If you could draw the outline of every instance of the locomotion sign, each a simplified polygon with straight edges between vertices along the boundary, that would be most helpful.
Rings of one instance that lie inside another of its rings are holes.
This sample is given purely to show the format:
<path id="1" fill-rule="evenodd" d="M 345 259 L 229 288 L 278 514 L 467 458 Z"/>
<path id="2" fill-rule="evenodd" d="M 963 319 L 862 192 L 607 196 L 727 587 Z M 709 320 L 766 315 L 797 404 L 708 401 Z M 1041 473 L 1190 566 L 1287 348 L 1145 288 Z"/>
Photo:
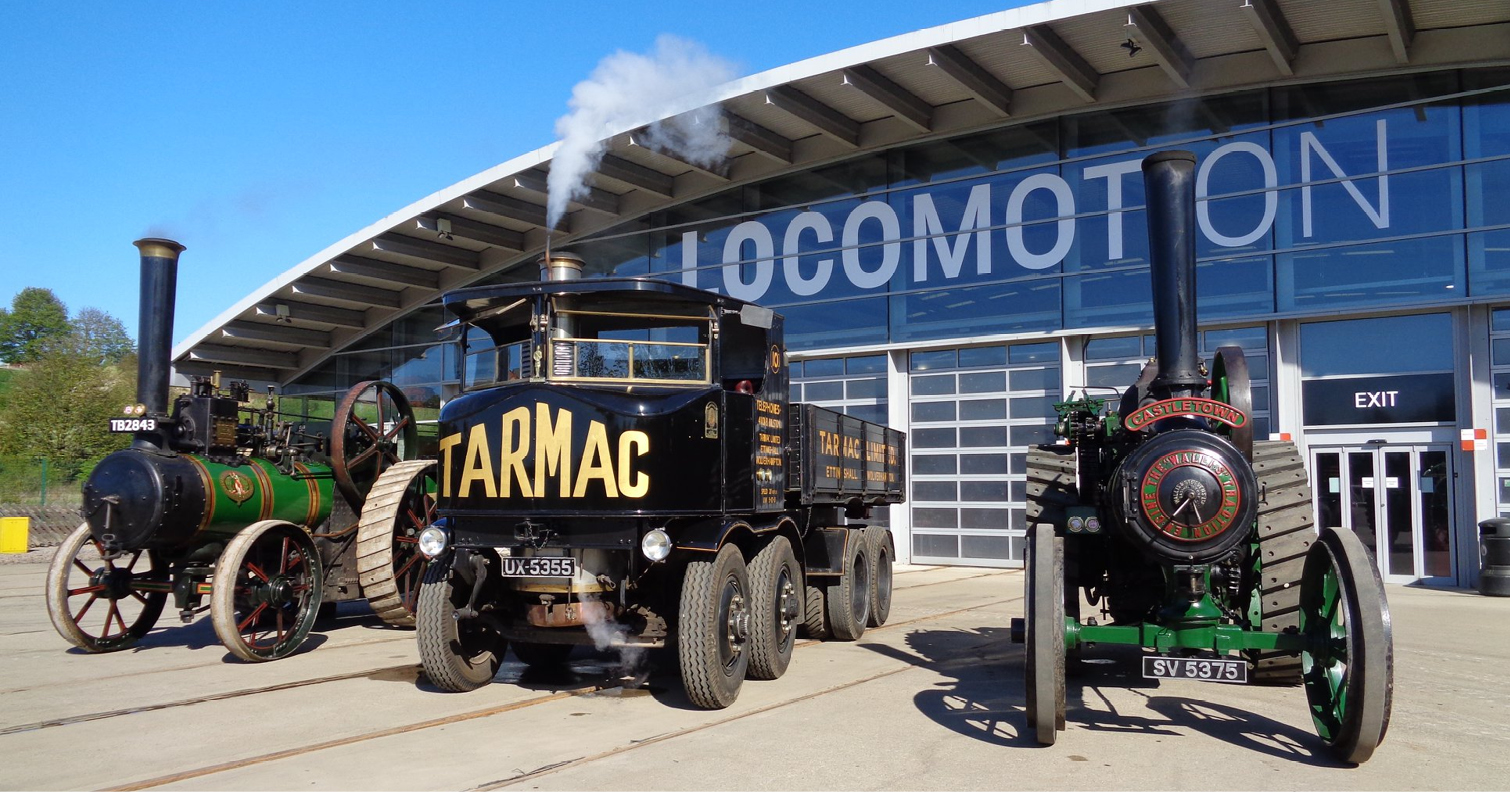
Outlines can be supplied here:
<path id="1" fill-rule="evenodd" d="M 761 301 L 779 277 L 796 297 L 818 295 L 842 279 L 855 289 L 877 289 L 890 285 L 897 274 L 910 274 L 910 287 L 962 278 L 973 247 L 974 275 L 1011 275 L 993 271 L 993 245 L 1004 243 L 1013 263 L 1027 271 L 1047 270 L 1063 262 L 1074 246 L 1080 214 L 1102 210 L 1077 205 L 1075 185 L 1058 173 L 1040 172 L 1024 176 L 1004 175 L 994 184 L 975 184 L 961 200 L 946 196 L 947 187 L 919 190 L 906 196 L 859 201 L 843 216 L 812 210 L 754 218 L 737 224 L 723 234 L 719 269 L 701 272 L 708 230 L 688 230 L 681 237 L 681 281 L 689 286 L 718 290 L 745 301 Z M 1221 144 L 1202 156 L 1197 172 L 1197 222 L 1201 235 L 1217 247 L 1238 248 L 1253 244 L 1272 230 L 1279 212 L 1279 167 L 1272 152 L 1256 142 L 1241 140 Z M 1376 229 L 1390 228 L 1389 175 L 1354 177 L 1347 173 L 1314 131 L 1302 131 L 1298 139 L 1300 238 L 1314 237 L 1313 189 L 1341 191 Z M 1079 179 L 1106 196 L 1106 253 L 1112 262 L 1124 257 L 1124 185 L 1138 177 L 1141 155 L 1079 169 Z M 1208 199 L 1239 191 L 1220 187 L 1235 169 L 1261 175 L 1263 208 L 1239 228 L 1214 222 Z M 1389 169 L 1387 121 L 1378 119 L 1375 126 L 1376 169 L 1382 174 Z M 940 210 L 939 203 L 964 204 L 958 215 Z M 912 249 L 910 273 L 903 267 L 903 249 L 909 243 Z M 1031 224 L 1048 231 L 1029 234 Z M 911 234 L 903 235 L 908 214 Z M 1030 209 L 1041 204 L 1048 212 Z"/>

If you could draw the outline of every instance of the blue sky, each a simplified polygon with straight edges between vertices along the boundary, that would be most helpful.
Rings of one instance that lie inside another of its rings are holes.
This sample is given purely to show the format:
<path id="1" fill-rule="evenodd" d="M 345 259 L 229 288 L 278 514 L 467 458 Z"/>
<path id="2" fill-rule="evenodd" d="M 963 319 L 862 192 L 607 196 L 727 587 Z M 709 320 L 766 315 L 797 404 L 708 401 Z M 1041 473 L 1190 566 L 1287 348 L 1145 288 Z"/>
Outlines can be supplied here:
<path id="1" fill-rule="evenodd" d="M 137 323 L 137 258 L 130 241 L 148 234 L 169 234 L 184 243 L 174 335 L 175 344 L 269 280 L 341 238 L 435 191 L 554 140 L 554 127 L 575 85 L 606 55 L 617 50 L 648 52 L 661 32 L 699 41 L 749 74 L 858 44 L 1025 4 L 1017 0 L 956 0 L 946 3 L 863 0 L 719 2 L 177 2 L 20 3 L 0 4 L 0 306 L 28 285 L 51 288 L 72 311 L 95 306 L 121 319 L 134 337 Z"/>

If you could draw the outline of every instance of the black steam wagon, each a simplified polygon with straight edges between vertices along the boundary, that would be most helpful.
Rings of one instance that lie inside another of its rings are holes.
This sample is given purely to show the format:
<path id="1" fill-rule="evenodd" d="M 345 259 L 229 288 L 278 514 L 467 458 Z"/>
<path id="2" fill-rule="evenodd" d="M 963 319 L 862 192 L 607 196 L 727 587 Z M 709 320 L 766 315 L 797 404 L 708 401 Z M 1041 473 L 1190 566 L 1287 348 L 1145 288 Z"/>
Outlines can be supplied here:
<path id="1" fill-rule="evenodd" d="M 790 402 L 782 317 L 754 304 L 664 281 L 632 278 L 581 279 L 582 260 L 562 253 L 542 264 L 543 281 L 462 289 L 443 298 L 462 332 L 466 391 L 441 409 L 438 460 L 391 468 L 382 479 L 417 488 L 433 477 L 438 519 L 420 534 L 420 549 L 432 559 L 415 612 L 420 653 L 427 676 L 442 689 L 463 692 L 489 683 L 508 647 L 532 666 L 561 662 L 576 643 L 626 648 L 674 646 L 687 695 L 696 706 L 719 709 L 733 703 L 746 676 L 774 680 L 787 669 L 799 625 L 815 636 L 852 640 L 885 621 L 890 607 L 893 542 L 886 528 L 864 524 L 872 509 L 905 499 L 905 434 L 827 409 Z"/>

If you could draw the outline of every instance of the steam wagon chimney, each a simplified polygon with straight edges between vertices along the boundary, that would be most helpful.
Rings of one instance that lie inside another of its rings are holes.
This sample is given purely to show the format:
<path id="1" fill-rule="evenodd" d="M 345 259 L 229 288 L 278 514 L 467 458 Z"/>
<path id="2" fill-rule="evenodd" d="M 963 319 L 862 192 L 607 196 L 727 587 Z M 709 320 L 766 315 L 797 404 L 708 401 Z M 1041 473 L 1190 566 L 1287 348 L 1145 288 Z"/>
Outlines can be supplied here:
<path id="1" fill-rule="evenodd" d="M 1157 362 L 1159 374 L 1150 387 L 1157 398 L 1187 395 L 1206 387 L 1206 379 L 1199 371 L 1197 336 L 1195 244 L 1195 155 L 1188 151 L 1176 150 L 1153 153 L 1142 161 L 1148 220 Z"/>
<path id="2" fill-rule="evenodd" d="M 145 415 L 161 417 L 167 415 L 171 356 L 171 347 L 178 258 L 185 247 L 175 241 L 161 238 L 144 238 L 132 243 L 139 249 L 141 266 L 139 316 L 139 345 L 137 402 L 145 406 Z M 166 447 L 166 427 L 160 423 L 160 430 L 153 432 L 137 432 L 132 447 L 156 451 Z"/>

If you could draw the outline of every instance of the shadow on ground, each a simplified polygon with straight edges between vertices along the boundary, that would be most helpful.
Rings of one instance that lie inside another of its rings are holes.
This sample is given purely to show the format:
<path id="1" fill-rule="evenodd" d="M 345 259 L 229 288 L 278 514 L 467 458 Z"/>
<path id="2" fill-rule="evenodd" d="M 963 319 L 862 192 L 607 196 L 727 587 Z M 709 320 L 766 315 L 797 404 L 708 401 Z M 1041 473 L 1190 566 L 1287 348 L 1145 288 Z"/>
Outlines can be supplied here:
<path id="1" fill-rule="evenodd" d="M 1342 767 L 1323 752 L 1315 735 L 1249 711 L 1219 703 L 1223 699 L 1222 685 L 1212 684 L 1209 699 L 1157 695 L 1160 682 L 1141 678 L 1139 651 L 1136 647 L 1101 647 L 1086 656 L 1066 678 L 1066 720 L 1068 732 L 1059 734 L 1060 748 L 1080 729 L 1178 737 L 1188 730 L 1273 756 L 1314 766 Z M 1016 747 L 1039 747 L 1025 717 L 1023 646 L 1011 643 L 1008 628 L 983 628 L 976 630 L 918 630 L 908 635 L 906 650 L 878 644 L 861 644 L 867 649 L 935 672 L 947 679 L 913 696 L 918 710 L 944 728 L 987 743 Z M 1114 704 L 1102 690 L 1131 690 L 1144 705 Z M 1305 707 L 1303 691 L 1296 688 L 1296 706 Z"/>

